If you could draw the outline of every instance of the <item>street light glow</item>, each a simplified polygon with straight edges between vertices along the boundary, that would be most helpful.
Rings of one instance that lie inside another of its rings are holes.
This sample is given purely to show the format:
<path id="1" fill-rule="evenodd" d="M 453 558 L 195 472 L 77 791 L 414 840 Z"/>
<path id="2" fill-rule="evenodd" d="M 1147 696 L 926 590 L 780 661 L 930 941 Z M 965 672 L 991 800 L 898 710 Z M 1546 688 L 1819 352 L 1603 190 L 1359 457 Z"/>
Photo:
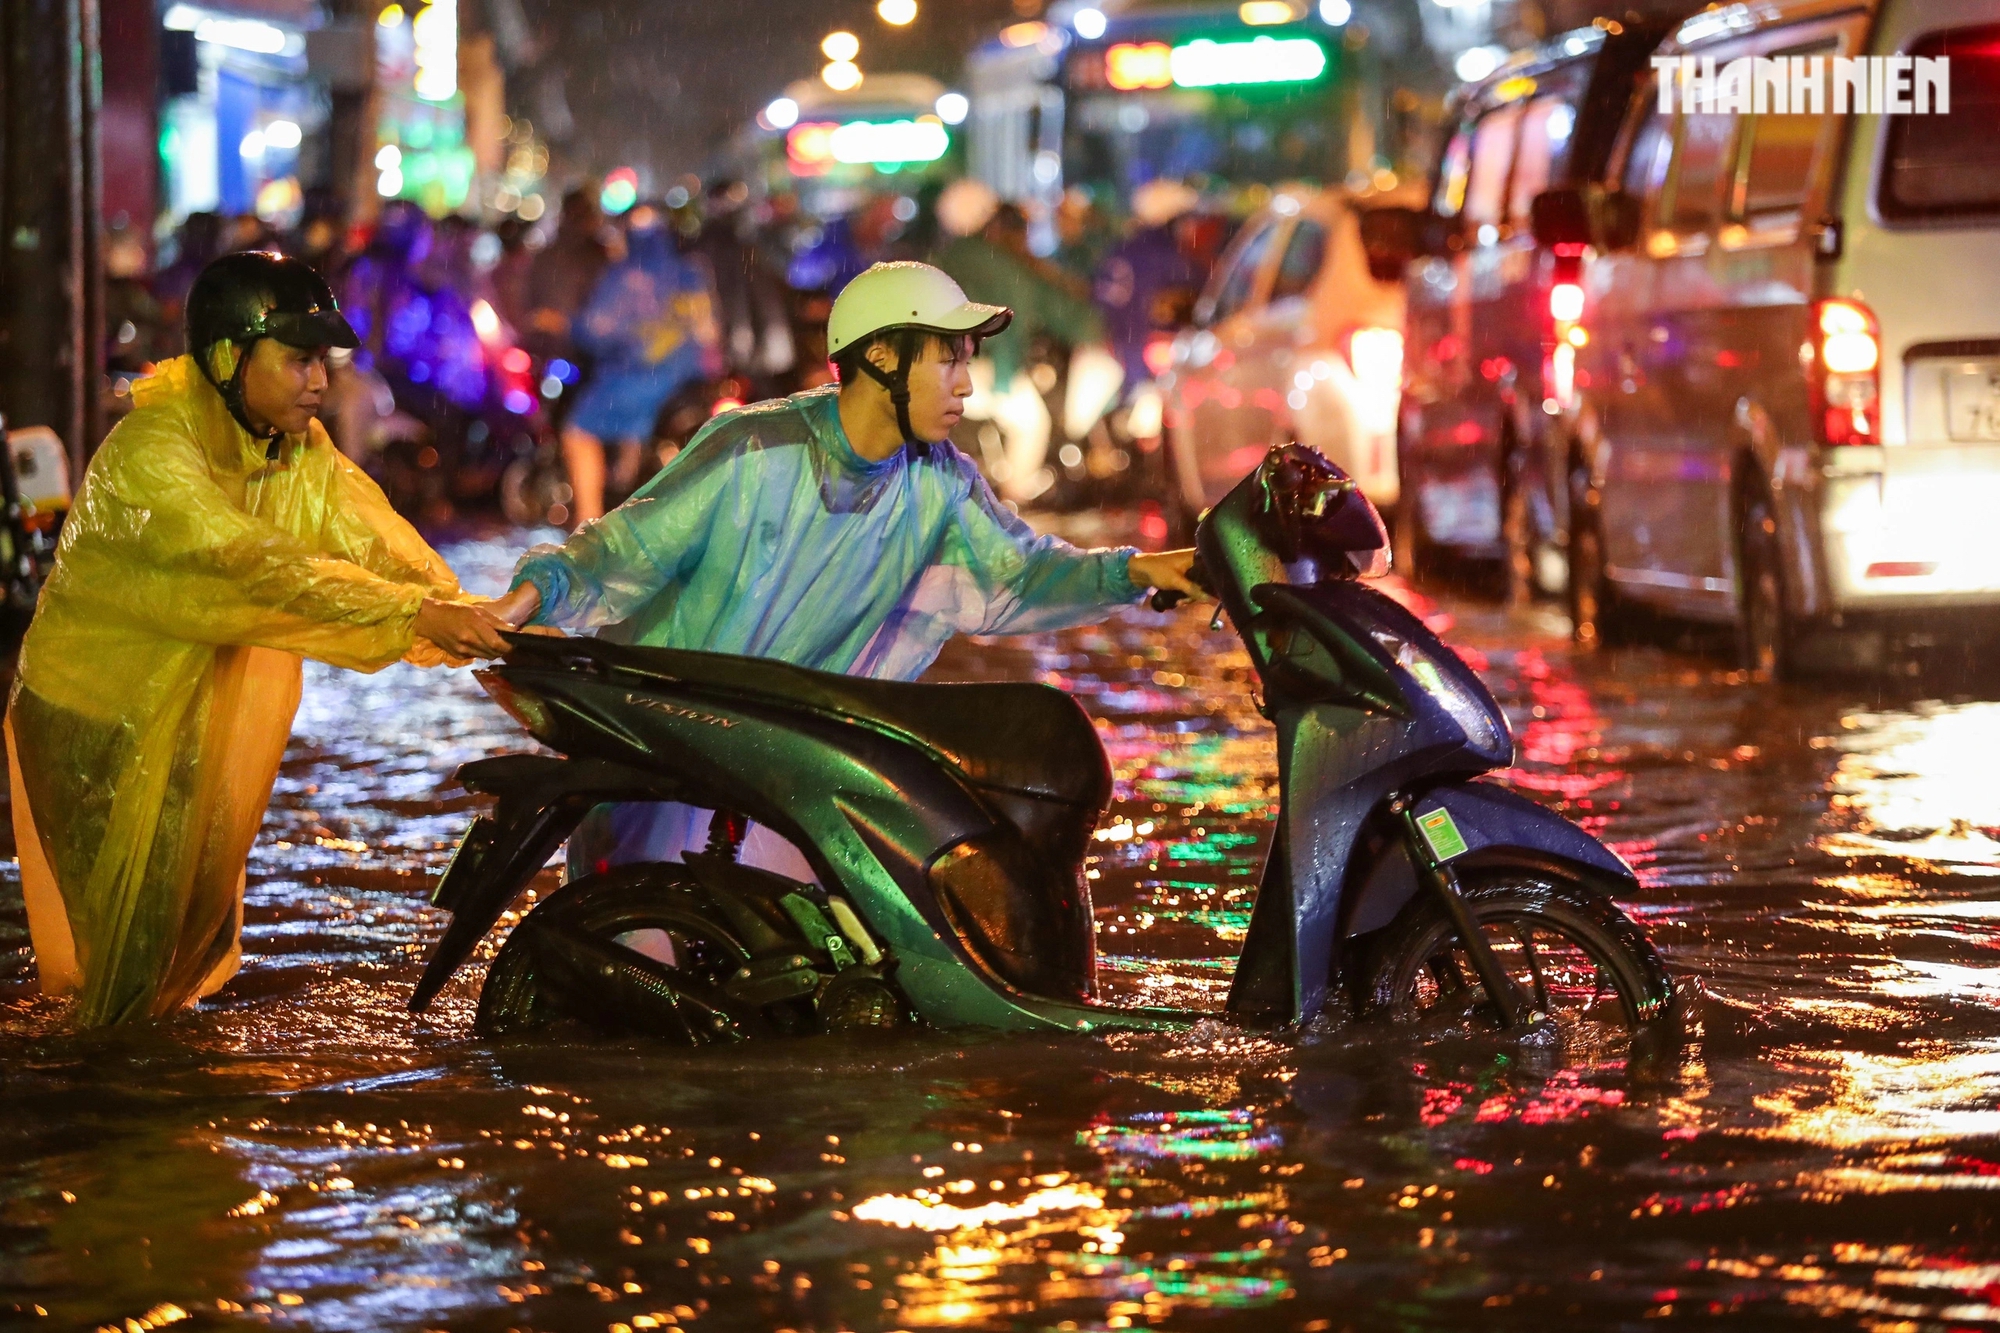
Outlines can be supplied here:
<path id="1" fill-rule="evenodd" d="M 773 129 L 788 129 L 797 122 L 800 110 L 797 102 L 789 97 L 779 97 L 770 102 L 765 109 L 764 115 L 766 120 Z"/>
<path id="2" fill-rule="evenodd" d="M 1473 47 L 1462 53 L 1454 63 L 1454 71 L 1461 81 L 1474 82 L 1484 79 L 1497 69 L 1505 53 L 1498 48 L 1489 46 Z"/>
<path id="3" fill-rule="evenodd" d="M 283 150 L 297 149 L 302 141 L 302 129 L 297 123 L 289 120 L 276 120 L 264 127 L 264 141 L 268 147 Z"/>
<path id="4" fill-rule="evenodd" d="M 852 33 L 844 30 L 837 30 L 828 34 L 821 43 L 821 50 L 828 60 L 836 63 L 853 62 L 860 51 L 859 39 Z"/>
<path id="5" fill-rule="evenodd" d="M 1299 17 L 1288 0 L 1245 0 L 1239 7 L 1239 18 L 1244 24 L 1254 26 L 1265 26 L 1291 23 Z"/>
<path id="6" fill-rule="evenodd" d="M 956 125 L 962 123 L 969 113 L 969 101 L 962 93 L 948 92 L 938 98 L 935 104 L 935 109 L 940 119 L 947 125 Z"/>
<path id="7" fill-rule="evenodd" d="M 821 77 L 824 83 L 831 89 L 838 92 L 849 91 L 859 86 L 864 77 L 856 64 L 847 60 L 838 60 L 828 64 L 822 71 Z"/>
<path id="8" fill-rule="evenodd" d="M 914 21 L 918 12 L 917 0 L 879 0 L 877 7 L 878 17 L 884 22 L 893 26 L 904 26 Z"/>
<path id="9" fill-rule="evenodd" d="M 187 4 L 175 3 L 168 8 L 161 21 L 162 27 L 171 30 L 192 32 L 198 41 L 263 55 L 296 54 L 303 49 L 303 40 L 272 24 L 255 19 L 215 17 Z"/>
<path id="10" fill-rule="evenodd" d="M 1337 27 L 1345 26 L 1352 19 L 1353 9 L 1351 0 L 1320 0 L 1319 13 L 1321 20 L 1330 26 Z"/>
<path id="11" fill-rule="evenodd" d="M 414 57 L 417 70 L 414 81 L 414 88 L 418 96 L 427 101 L 440 102 L 450 100 L 457 92 L 457 71 L 458 29 L 457 0 L 433 0 L 413 20 Z"/>
<path id="12" fill-rule="evenodd" d="M 1101 11 L 1093 7 L 1087 7 L 1077 10 L 1072 16 L 1071 23 L 1074 30 L 1079 36 L 1087 40 L 1095 40 L 1102 37 L 1107 29 L 1107 19 Z"/>

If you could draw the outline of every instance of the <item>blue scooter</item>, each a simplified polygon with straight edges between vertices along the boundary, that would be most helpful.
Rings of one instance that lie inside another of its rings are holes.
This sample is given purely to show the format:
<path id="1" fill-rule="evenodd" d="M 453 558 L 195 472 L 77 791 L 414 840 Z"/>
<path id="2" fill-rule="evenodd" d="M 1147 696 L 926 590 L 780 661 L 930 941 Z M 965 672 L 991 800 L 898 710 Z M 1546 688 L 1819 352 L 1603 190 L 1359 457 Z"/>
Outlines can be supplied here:
<path id="1" fill-rule="evenodd" d="M 485 1032 L 526 1031 L 563 1019 L 694 1043 L 915 1024 L 1023 1029 L 1181 1028 L 1207 1015 L 1096 1003 L 1094 926 L 1083 860 L 1111 791 L 1110 767 L 1089 719 L 1067 694 L 1036 684 L 907 684 L 843 677 L 767 660 L 523 635 L 481 684 L 554 755 L 505 756 L 464 765 L 459 781 L 498 804 L 473 822 L 433 898 L 452 915 L 411 1001 L 425 1007 L 593 805 L 609 801 L 677 801 L 715 810 L 708 848 L 679 862 L 619 866 L 565 885 L 521 918 L 487 971 L 477 1021 Z M 1360 1014 L 1515 1030 L 1547 1019 L 1638 1032 L 1673 1022 L 1674 988 L 1656 949 L 1612 900 L 1636 887 L 1630 868 L 1593 837 L 1547 809 L 1479 777 L 1511 763 L 1513 743 L 1504 714 L 1476 675 L 1407 610 L 1359 580 L 1386 571 L 1389 545 L 1379 514 L 1348 478 L 1309 448 L 1280 445 L 1199 523 L 1197 572 L 1248 647 L 1279 744 L 1280 816 L 1226 1010 L 1243 1024 L 1272 1029 L 1309 1022 L 1334 999 Z M 737 856 L 749 820 L 778 831 L 806 856 L 815 883 L 744 866 Z"/>

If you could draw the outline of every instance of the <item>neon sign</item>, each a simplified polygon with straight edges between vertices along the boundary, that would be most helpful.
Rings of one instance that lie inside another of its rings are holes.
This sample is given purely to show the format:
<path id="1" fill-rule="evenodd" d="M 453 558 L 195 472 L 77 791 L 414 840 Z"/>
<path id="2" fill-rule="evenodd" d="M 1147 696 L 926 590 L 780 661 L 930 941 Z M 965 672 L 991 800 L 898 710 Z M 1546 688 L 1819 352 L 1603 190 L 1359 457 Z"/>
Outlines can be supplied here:
<path id="1" fill-rule="evenodd" d="M 1166 88 L 1172 85 L 1171 48 L 1163 42 L 1119 43 L 1108 48 L 1105 53 L 1106 79 L 1113 88 L 1123 91 Z"/>
<path id="2" fill-rule="evenodd" d="M 1316 81 L 1325 73 L 1328 58 L 1320 43 L 1309 38 L 1280 38 L 1261 36 L 1249 40 L 1223 41 L 1201 38 L 1172 48 L 1164 42 L 1118 43 L 1105 50 L 1105 77 L 1110 86 L 1123 92 L 1173 87 L 1194 88 Z"/>
<path id="3" fill-rule="evenodd" d="M 1327 68 L 1326 50 L 1316 41 L 1309 38 L 1283 39 L 1263 35 L 1247 41 L 1219 42 L 1203 38 L 1172 49 L 1170 63 L 1173 84 L 1188 88 L 1312 81 L 1321 77 Z"/>
<path id="4" fill-rule="evenodd" d="M 808 173 L 822 172 L 833 164 L 890 166 L 937 161 L 945 155 L 950 145 L 949 133 L 939 118 L 929 117 L 882 122 L 854 121 L 845 123 L 809 122 L 794 125 L 786 137 L 787 155 L 794 166 Z"/>

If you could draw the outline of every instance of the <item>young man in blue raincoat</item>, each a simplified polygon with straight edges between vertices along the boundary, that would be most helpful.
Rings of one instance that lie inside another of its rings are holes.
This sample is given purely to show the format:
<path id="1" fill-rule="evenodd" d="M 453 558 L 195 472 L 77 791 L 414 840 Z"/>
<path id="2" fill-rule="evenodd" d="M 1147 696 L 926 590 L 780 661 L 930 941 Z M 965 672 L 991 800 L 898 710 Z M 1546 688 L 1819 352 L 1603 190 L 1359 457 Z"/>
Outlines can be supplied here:
<path id="1" fill-rule="evenodd" d="M 775 658 L 810 668 L 907 681 L 923 674 L 951 635 L 1033 632 L 1094 622 L 1156 588 L 1199 594 L 1189 579 L 1192 550 L 1145 555 L 1130 547 L 1087 551 L 1033 531 L 997 500 L 974 464 L 946 440 L 972 390 L 969 366 L 978 341 L 1007 327 L 1012 311 L 971 302 L 943 271 L 918 263 L 876 264 L 844 289 L 830 316 L 827 343 L 840 383 L 721 415 L 633 498 L 559 547 L 539 547 L 521 561 L 510 593 L 492 608 L 507 622 L 598 632 L 623 642 Z M 628 861 L 673 859 L 701 841 L 707 814 L 672 806 L 630 806 L 588 821 L 570 841 L 572 873 Z M 754 828 L 745 859 L 812 878 L 795 852 Z"/>

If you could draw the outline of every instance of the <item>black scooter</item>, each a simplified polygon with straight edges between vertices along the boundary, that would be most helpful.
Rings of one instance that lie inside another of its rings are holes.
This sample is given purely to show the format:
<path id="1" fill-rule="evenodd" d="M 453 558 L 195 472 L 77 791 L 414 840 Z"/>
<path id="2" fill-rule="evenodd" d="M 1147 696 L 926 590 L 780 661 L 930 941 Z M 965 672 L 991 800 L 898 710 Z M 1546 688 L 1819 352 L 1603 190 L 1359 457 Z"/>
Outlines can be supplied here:
<path id="1" fill-rule="evenodd" d="M 1071 697 L 1040 684 L 906 684 L 853 678 L 757 659 L 523 635 L 503 664 L 478 673 L 485 689 L 542 743 L 568 757 L 515 755 L 473 762 L 458 771 L 466 789 L 498 797 L 495 811 L 475 819 L 433 896 L 452 916 L 410 1003 L 423 1010 L 594 804 L 674 800 L 717 811 L 707 849 L 679 863 L 625 865 L 569 883 L 521 918 L 490 966 L 478 1008 L 482 1032 L 522 1031 L 559 1018 L 692 1043 L 915 1023 L 1012 1029 L 1183 1028 L 1203 1014 L 1096 1005 L 1093 915 L 1081 864 L 1112 787 L 1107 760 L 1090 721 Z M 1673 1019 L 1674 991 L 1657 951 L 1611 899 L 1636 887 L 1627 865 L 1558 814 L 1477 777 L 1511 762 L 1513 742 L 1502 711 L 1477 677 L 1411 614 L 1357 578 L 1387 569 L 1387 539 L 1379 515 L 1348 479 L 1310 449 L 1279 446 L 1199 524 L 1197 572 L 1246 642 L 1279 743 L 1281 812 L 1227 1010 L 1241 1022 L 1270 1028 L 1309 1021 L 1336 995 L 1358 1012 L 1516 1029 L 1547 1019 L 1656 1031 Z M 738 863 L 747 820 L 773 828 L 803 852 L 818 879 L 807 884 Z"/>

